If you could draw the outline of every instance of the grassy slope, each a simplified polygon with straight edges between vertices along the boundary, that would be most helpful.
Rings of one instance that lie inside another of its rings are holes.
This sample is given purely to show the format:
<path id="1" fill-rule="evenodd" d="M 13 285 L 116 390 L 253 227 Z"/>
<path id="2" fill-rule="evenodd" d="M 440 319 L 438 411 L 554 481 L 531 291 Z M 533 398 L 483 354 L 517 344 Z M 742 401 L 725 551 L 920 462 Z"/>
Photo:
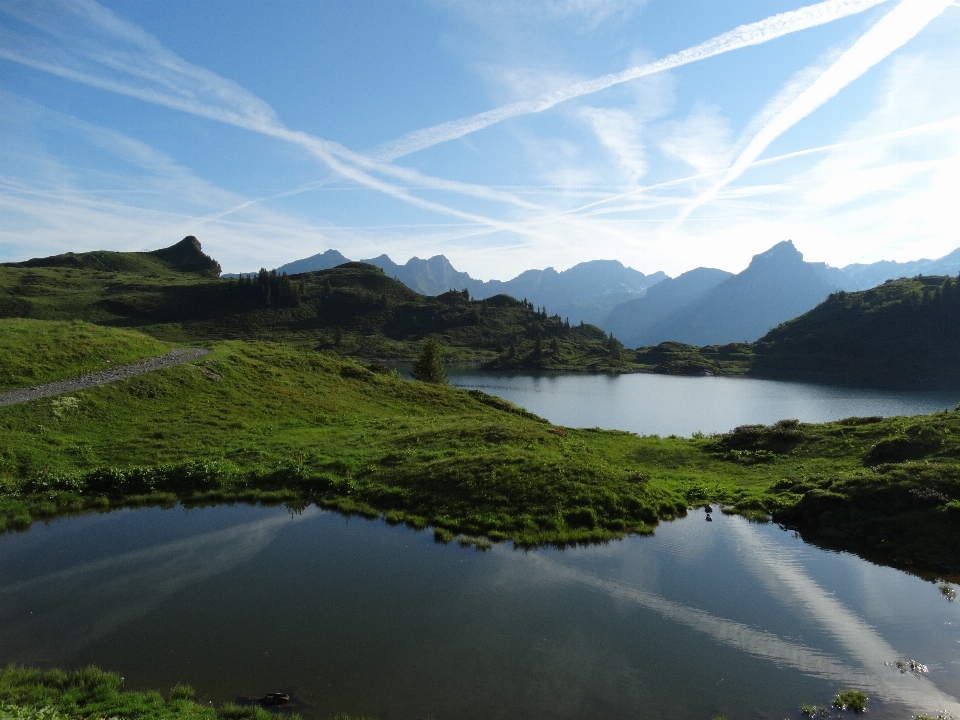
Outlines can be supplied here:
<path id="1" fill-rule="evenodd" d="M 7 526 L 24 527 L 34 519 L 66 512 L 142 502 L 209 502 L 236 499 L 315 503 L 423 527 L 433 524 L 444 541 L 453 533 L 530 543 L 598 540 L 635 530 L 645 533 L 658 518 L 669 518 L 707 502 L 719 502 L 760 519 L 768 514 L 801 527 L 806 536 L 898 565 L 956 573 L 960 561 L 960 412 L 910 418 L 851 420 L 828 424 L 741 428 L 723 437 L 694 439 L 641 437 L 625 432 L 559 429 L 498 399 L 453 388 L 412 383 L 339 357 L 284 345 L 228 342 L 216 344 L 209 358 L 70 395 L 75 403 L 46 399 L 0 409 L 0 517 Z"/>
<path id="2" fill-rule="evenodd" d="M 169 347 L 155 339 L 140 333 L 102 327 L 82 322 L 57 322 L 41 323 L 16 319 L 0 319 L 0 392 L 56 380 L 105 369 L 117 364 L 124 364 L 167 353 Z"/>
<path id="3" fill-rule="evenodd" d="M 649 491 L 574 438 L 558 434 L 552 426 L 495 398 L 442 387 L 414 384 L 337 357 L 280 345 L 229 342 L 216 345 L 209 358 L 74 394 L 77 400 L 69 406 L 47 399 L 0 409 L 0 464 L 6 521 L 15 525 L 29 522 L 29 517 L 160 490 L 186 498 L 258 497 L 257 491 L 282 491 L 280 498 L 323 501 L 346 510 L 391 512 L 390 519 L 421 525 L 430 523 L 469 533 L 501 533 L 522 541 L 569 540 L 606 537 L 625 528 L 644 529 L 660 515 L 673 516 L 684 504 L 676 495 Z M 99 469 L 165 465 L 175 466 L 198 461 L 213 464 L 132 479 L 94 472 Z"/>

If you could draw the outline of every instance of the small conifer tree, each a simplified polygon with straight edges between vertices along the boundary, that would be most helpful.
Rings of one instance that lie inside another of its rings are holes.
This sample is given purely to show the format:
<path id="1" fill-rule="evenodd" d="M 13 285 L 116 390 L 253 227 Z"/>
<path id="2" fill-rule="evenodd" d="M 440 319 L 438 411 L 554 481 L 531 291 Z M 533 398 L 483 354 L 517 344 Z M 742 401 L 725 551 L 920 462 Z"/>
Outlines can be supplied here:
<path id="1" fill-rule="evenodd" d="M 412 375 L 417 381 L 439 384 L 447 383 L 443 362 L 441 345 L 434 339 L 430 338 L 423 343 L 420 355 L 413 368 Z"/>

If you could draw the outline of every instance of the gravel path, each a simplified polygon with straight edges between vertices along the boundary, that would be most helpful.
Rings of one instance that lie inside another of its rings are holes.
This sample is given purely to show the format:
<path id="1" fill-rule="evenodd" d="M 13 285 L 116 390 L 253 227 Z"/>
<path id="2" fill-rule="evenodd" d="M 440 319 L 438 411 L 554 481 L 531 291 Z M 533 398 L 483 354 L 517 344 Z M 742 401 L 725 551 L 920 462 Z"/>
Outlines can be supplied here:
<path id="1" fill-rule="evenodd" d="M 175 348 L 166 355 L 153 358 L 129 365 L 125 365 L 64 380 L 20 389 L 0 394 L 0 406 L 10 405 L 102 385 L 156 370 L 190 361 L 209 354 L 210 350 L 197 348 Z"/>

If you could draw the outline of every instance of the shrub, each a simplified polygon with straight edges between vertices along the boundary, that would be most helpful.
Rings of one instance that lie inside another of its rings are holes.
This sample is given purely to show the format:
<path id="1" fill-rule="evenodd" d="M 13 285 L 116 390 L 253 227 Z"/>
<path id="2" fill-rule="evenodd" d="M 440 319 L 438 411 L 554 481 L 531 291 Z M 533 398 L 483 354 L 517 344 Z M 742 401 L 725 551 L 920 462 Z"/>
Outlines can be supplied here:
<path id="1" fill-rule="evenodd" d="M 866 711 L 867 696 L 862 691 L 850 689 L 837 694 L 833 701 L 833 706 L 839 710 L 850 710 L 858 715 Z"/>

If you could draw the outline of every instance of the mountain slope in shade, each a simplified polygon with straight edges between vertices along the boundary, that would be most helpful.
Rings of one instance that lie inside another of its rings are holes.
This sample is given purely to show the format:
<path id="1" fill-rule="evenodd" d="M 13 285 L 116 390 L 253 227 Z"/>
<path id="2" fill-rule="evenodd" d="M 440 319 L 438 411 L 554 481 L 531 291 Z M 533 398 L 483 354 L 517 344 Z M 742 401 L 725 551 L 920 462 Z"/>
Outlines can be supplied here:
<path id="1" fill-rule="evenodd" d="M 920 275 L 956 276 L 960 271 L 960 247 L 945 256 L 934 260 L 922 259 L 907 262 L 883 261 L 867 264 L 851 264 L 840 269 L 844 274 L 851 278 L 852 284 L 844 288 L 848 290 L 862 290 L 875 287 L 890 279 L 913 277 Z"/>
<path id="2" fill-rule="evenodd" d="M 360 261 L 380 268 L 390 277 L 395 278 L 420 294 L 433 296 L 442 294 L 452 289 L 462 290 L 464 288 L 469 288 L 471 283 L 480 282 L 474 280 L 466 273 L 457 271 L 443 255 L 437 255 L 425 260 L 414 256 L 403 265 L 396 264 L 385 253 L 375 258 Z"/>
<path id="3" fill-rule="evenodd" d="M 330 269 L 351 261 L 336 250 L 331 249 L 322 253 L 306 258 L 290 262 L 277 268 L 277 274 L 285 272 L 290 275 L 307 272 Z"/>
<path id="4" fill-rule="evenodd" d="M 789 240 L 777 244 L 765 252 L 754 256 L 748 268 L 722 282 L 697 300 L 649 330 L 645 336 L 648 345 L 671 340 L 696 345 L 707 345 L 754 341 L 774 327 L 813 308 L 834 291 L 844 288 L 850 279 L 838 269 L 819 263 L 804 262 L 802 255 Z"/>
<path id="5" fill-rule="evenodd" d="M 643 297 L 630 300 L 613 308 L 605 319 L 596 324 L 611 333 L 629 347 L 657 344 L 662 340 L 660 327 L 669 321 L 671 317 L 683 309 L 703 298 L 708 292 L 727 279 L 732 277 L 732 273 L 717 269 L 700 267 L 684 273 L 675 278 L 668 278 L 648 289 Z"/>

